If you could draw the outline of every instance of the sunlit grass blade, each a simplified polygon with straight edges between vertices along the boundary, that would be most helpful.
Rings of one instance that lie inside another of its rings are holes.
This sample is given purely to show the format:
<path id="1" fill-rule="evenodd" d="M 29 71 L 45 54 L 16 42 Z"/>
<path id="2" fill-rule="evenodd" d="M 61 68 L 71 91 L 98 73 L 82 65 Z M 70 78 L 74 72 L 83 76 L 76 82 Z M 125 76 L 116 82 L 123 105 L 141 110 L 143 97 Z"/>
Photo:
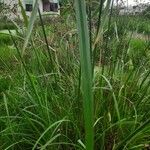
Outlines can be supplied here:
<path id="1" fill-rule="evenodd" d="M 94 146 L 94 142 L 93 137 L 94 137 L 93 126 L 93 103 L 92 84 L 92 68 L 91 63 L 90 48 L 90 44 L 88 26 L 86 10 L 86 7 L 85 0 L 77 0 L 75 1 L 76 11 L 76 16 L 78 28 L 79 37 L 80 51 L 81 70 L 81 74 L 82 78 L 81 79 L 81 83 L 83 98 L 84 113 L 85 125 L 85 131 L 86 149 L 88 150 L 92 150 Z"/>

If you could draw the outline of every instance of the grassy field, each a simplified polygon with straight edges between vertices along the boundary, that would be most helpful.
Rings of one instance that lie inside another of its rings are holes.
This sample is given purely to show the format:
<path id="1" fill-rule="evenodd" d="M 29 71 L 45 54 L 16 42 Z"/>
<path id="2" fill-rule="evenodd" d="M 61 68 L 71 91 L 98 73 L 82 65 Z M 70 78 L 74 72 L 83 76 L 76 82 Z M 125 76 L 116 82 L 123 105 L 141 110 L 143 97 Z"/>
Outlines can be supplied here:
<path id="1" fill-rule="evenodd" d="M 150 70 L 150 28 L 148 19 L 136 17 L 112 15 L 110 8 L 110 1 L 108 0 L 106 8 L 101 8 L 102 4 L 96 3 L 96 9 L 92 9 L 90 3 L 85 4 L 85 1 L 76 0 L 74 6 L 70 3 L 62 8 L 60 16 L 52 18 L 39 16 L 35 15 L 38 11 L 35 4 L 34 12 L 29 20 L 24 20 L 24 25 L 19 24 L 15 29 L 2 24 L 3 28 L 0 32 L 0 150 L 6 150 L 85 150 L 148 150 L 150 147 Z"/>

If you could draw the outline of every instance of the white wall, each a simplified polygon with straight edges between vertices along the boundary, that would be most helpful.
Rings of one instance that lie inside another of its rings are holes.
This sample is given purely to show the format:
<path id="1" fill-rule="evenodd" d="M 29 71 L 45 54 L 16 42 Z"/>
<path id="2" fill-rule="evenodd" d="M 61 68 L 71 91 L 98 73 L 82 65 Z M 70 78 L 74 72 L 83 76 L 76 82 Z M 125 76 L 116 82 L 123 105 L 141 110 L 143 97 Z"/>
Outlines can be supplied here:
<path id="1" fill-rule="evenodd" d="M 39 3 L 39 7 L 41 14 L 43 11 L 43 5 L 42 0 L 40 0 Z"/>
<path id="2" fill-rule="evenodd" d="M 7 15 L 6 13 L 6 16 L 11 19 L 17 18 L 19 18 L 17 17 L 22 18 L 21 11 L 21 9 L 18 5 L 18 0 L 4 0 L 4 3 L 8 5 L 10 8 L 11 10 L 13 8 L 14 4 L 17 4 L 18 8 L 17 6 L 17 12 L 18 13 L 14 14 L 11 12 L 10 11 Z M 60 11 L 57 12 L 59 13 L 53 12 L 43 12 L 43 5 L 42 0 L 39 0 L 39 8 L 42 14 L 60 14 Z M 25 4 L 27 3 L 31 4 L 29 3 L 33 4 L 32 3 L 34 4 L 35 2 L 35 0 L 22 0 L 23 7 L 25 8 Z M 58 0 L 48 0 L 51 2 L 56 2 L 57 4 Z M 28 12 L 26 11 L 27 16 L 30 16 L 31 14 L 31 12 Z"/>

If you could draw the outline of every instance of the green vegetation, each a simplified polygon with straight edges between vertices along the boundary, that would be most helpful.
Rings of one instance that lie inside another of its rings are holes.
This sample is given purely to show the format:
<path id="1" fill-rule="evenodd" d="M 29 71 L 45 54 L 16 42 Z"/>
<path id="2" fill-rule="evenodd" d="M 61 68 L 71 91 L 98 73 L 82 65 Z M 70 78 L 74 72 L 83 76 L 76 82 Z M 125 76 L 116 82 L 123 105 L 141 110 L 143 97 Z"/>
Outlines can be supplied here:
<path id="1" fill-rule="evenodd" d="M 150 19 L 150 7 L 149 5 L 146 9 L 146 11 L 145 9 L 142 13 L 142 15 L 145 15 L 143 16 L 149 19 Z"/>
<path id="2" fill-rule="evenodd" d="M 150 33 L 150 20 L 146 18 L 139 16 L 137 17 L 130 17 L 128 18 L 129 24 L 129 29 L 132 31 L 137 31 L 139 33 L 143 33 L 149 35 Z"/>
<path id="3" fill-rule="evenodd" d="M 15 29 L 16 27 L 13 23 L 4 21 L 3 19 L 0 19 L 0 23 L 1 21 L 0 26 L 0 30 L 9 29 Z"/>
<path id="4" fill-rule="evenodd" d="M 74 6 L 70 1 L 64 1 L 62 8 L 62 14 L 57 17 L 48 18 L 48 16 L 43 18 L 35 5 L 31 18 L 28 20 L 22 9 L 24 27 L 16 21 L 18 31 L 1 30 L 0 33 L 0 149 L 5 150 L 24 150 L 28 149 L 37 150 L 37 149 L 44 150 L 117 150 L 138 150 L 150 148 L 150 87 L 150 41 L 148 36 L 150 32 L 149 21 L 145 18 L 126 16 L 113 15 L 110 9 L 111 1 L 108 0 L 105 9 L 103 6 L 104 1 L 98 2 L 88 2 L 77 0 Z M 35 13 L 39 13 L 38 18 Z"/>

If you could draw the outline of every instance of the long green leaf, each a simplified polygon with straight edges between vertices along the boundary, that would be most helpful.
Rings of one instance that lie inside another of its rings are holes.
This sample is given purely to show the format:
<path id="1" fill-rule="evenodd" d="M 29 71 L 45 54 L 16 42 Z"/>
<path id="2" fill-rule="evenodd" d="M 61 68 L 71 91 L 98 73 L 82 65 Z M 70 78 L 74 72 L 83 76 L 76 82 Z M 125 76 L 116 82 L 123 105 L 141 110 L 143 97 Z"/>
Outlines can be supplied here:
<path id="1" fill-rule="evenodd" d="M 150 118 L 148 119 L 146 120 L 148 121 L 146 121 L 141 125 L 133 132 L 128 136 L 121 142 L 117 145 L 115 149 L 118 150 L 123 149 L 123 148 L 126 144 L 127 142 L 129 144 L 132 140 L 132 138 L 144 130 L 144 128 L 150 124 Z"/>
<path id="2" fill-rule="evenodd" d="M 43 132 L 34 145 L 32 149 L 33 150 L 35 150 L 37 146 L 40 141 L 44 136 L 47 132 L 55 126 L 59 124 L 60 126 L 61 124 L 62 123 L 70 120 L 61 119 L 63 120 L 60 120 L 52 124 Z M 53 139 L 52 137 L 51 140 L 48 141 L 53 141 Z M 47 146 L 46 144 L 45 146 Z"/>
<path id="3" fill-rule="evenodd" d="M 28 18 L 26 14 L 25 10 L 22 4 L 21 0 L 18 0 L 18 3 L 21 9 L 21 12 L 24 22 L 26 28 L 28 25 Z"/>
<path id="4" fill-rule="evenodd" d="M 83 100 L 84 110 L 85 128 L 86 136 L 85 134 L 86 145 L 86 149 L 89 150 L 93 150 L 94 145 L 94 141 L 93 139 L 94 135 L 93 128 L 93 103 L 92 84 L 92 69 L 90 51 L 90 44 L 88 26 L 86 10 L 86 7 L 85 0 L 76 0 L 75 2 L 76 10 L 76 15 L 78 27 L 79 38 L 80 44 L 79 42 L 80 48 L 80 52 L 81 70 L 82 81 L 81 82 L 82 86 Z"/>
<path id="5" fill-rule="evenodd" d="M 33 28 L 37 15 L 38 9 L 39 4 L 38 3 L 39 0 L 36 0 L 34 6 L 33 10 L 31 14 L 27 29 L 27 33 L 25 39 L 24 45 L 23 46 L 22 55 L 23 57 L 26 48 L 28 44 L 28 42 L 30 38 Z"/>

